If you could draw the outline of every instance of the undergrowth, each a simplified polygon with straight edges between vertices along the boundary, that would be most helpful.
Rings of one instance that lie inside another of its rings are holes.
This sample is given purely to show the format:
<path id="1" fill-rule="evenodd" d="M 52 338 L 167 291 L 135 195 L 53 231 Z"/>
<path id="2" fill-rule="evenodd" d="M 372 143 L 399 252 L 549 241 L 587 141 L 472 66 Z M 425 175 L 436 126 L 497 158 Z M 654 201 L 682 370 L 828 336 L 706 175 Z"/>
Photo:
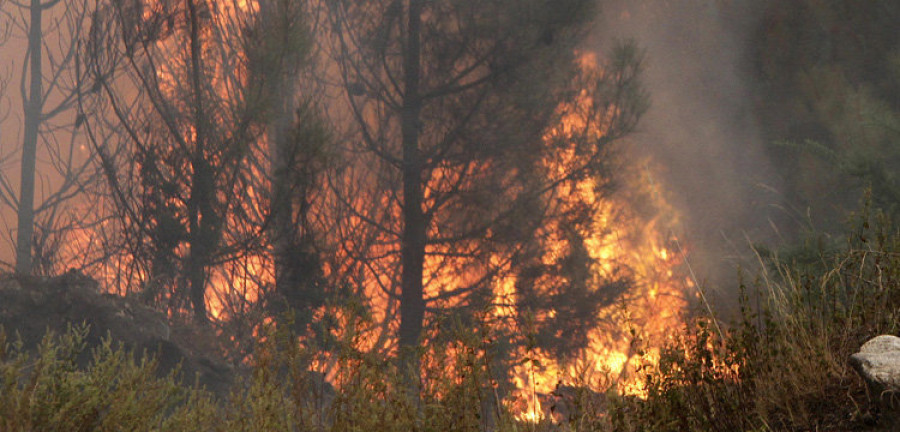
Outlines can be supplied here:
<path id="1" fill-rule="evenodd" d="M 741 318 L 721 334 L 711 329 L 713 318 L 707 314 L 696 317 L 663 352 L 658 365 L 649 369 L 645 377 L 647 399 L 617 398 L 609 414 L 611 428 L 624 431 L 798 431 L 895 430 L 888 418 L 881 418 L 871 402 L 862 381 L 849 366 L 848 359 L 868 339 L 880 334 L 898 334 L 900 322 L 900 236 L 884 217 L 862 214 L 842 250 L 834 251 L 819 250 L 815 263 L 771 259 L 764 262 L 764 269 L 754 283 L 740 283 Z"/>
<path id="2" fill-rule="evenodd" d="M 576 385 L 568 401 L 570 416 L 560 424 L 546 418 L 537 424 L 516 419 L 506 402 L 496 374 L 495 339 L 489 327 L 459 328 L 452 339 L 424 347 L 417 353 L 421 372 L 416 381 L 393 359 L 365 352 L 357 333 L 349 332 L 336 352 L 330 383 L 314 372 L 322 352 L 300 345 L 288 332 L 269 329 L 254 355 L 252 371 L 239 380 L 229 396 L 216 396 L 196 386 L 182 386 L 177 370 L 161 377 L 152 356 L 129 353 L 108 338 L 92 351 L 87 367 L 77 361 L 86 348 L 86 326 L 76 326 L 63 335 L 48 334 L 36 353 L 29 354 L 15 338 L 0 334 L 0 431 L 360 431 L 675 431 L 890 430 L 869 401 L 864 385 L 848 365 L 848 357 L 866 340 L 878 334 L 898 334 L 900 319 L 900 237 L 884 219 L 864 214 L 842 251 L 819 251 L 817 263 L 769 260 L 756 280 L 740 283 L 740 320 L 727 326 L 704 312 L 691 319 L 654 361 L 641 368 L 645 394 L 640 397 L 621 395 L 609 390 Z"/>
<path id="3" fill-rule="evenodd" d="M 23 344 L 0 330 L 0 431 L 332 431 L 336 432 L 411 431 L 523 431 L 535 428 L 513 418 L 501 401 L 488 368 L 490 344 L 482 330 L 460 332 L 453 342 L 418 352 L 422 365 L 421 380 L 410 386 L 400 365 L 390 358 L 365 352 L 355 340 L 346 340 L 338 350 L 333 385 L 314 372 L 314 361 L 321 353 L 297 343 L 292 334 L 269 327 L 254 355 L 252 369 L 239 380 L 230 394 L 221 398 L 197 386 L 183 386 L 178 369 L 160 377 L 154 356 L 126 351 L 108 337 L 92 351 L 86 367 L 77 360 L 87 348 L 88 326 L 79 325 L 60 335 L 48 333 L 34 355 L 23 349 Z"/>

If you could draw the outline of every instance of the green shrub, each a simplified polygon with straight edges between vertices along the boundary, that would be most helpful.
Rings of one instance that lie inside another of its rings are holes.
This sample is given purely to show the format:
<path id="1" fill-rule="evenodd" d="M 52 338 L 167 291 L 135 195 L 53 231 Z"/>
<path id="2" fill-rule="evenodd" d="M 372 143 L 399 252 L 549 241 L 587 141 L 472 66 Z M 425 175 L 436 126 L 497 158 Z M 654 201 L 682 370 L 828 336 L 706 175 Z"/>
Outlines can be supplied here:
<path id="1" fill-rule="evenodd" d="M 192 392 L 179 386 L 173 374 L 159 379 L 155 374 L 156 362 L 145 357 L 137 360 L 107 338 L 92 353 L 92 360 L 86 368 L 79 368 L 77 358 L 85 349 L 86 326 L 77 326 L 60 336 L 49 334 L 44 338 L 35 357 L 23 352 L 21 343 L 9 343 L 5 333 L 0 332 L 0 374 L 4 378 L 0 395 L 0 431 L 111 431 L 128 430 L 143 431 L 166 430 L 167 421 L 181 421 L 183 410 L 176 409 L 192 396 Z"/>
<path id="2" fill-rule="evenodd" d="M 713 317 L 702 315 L 694 319 L 673 343 L 664 350 L 658 365 L 649 365 L 646 380 L 647 399 L 617 398 L 610 412 L 611 426 L 617 430 L 701 431 L 720 430 L 852 430 L 890 426 L 876 424 L 861 381 L 850 368 L 847 358 L 868 339 L 879 334 L 896 334 L 900 323 L 900 234 L 891 230 L 887 219 L 863 214 L 841 252 L 820 250 L 817 263 L 773 260 L 751 287 L 741 284 L 741 319 L 723 333 L 724 339 L 710 329 Z"/>
<path id="3" fill-rule="evenodd" d="M 531 431 L 722 431 L 887 429 L 869 403 L 862 383 L 849 366 L 847 359 L 864 341 L 878 334 L 897 334 L 900 321 L 900 236 L 885 219 L 864 214 L 842 251 L 821 250 L 817 263 L 772 260 L 753 283 L 741 283 L 741 318 L 731 326 L 723 326 L 707 314 L 696 315 L 662 352 L 659 361 L 643 366 L 645 397 L 624 396 L 586 385 L 576 386 L 570 403 L 576 413 L 567 424 L 558 425 L 549 420 L 535 423 L 516 420 L 505 404 L 497 375 L 503 368 L 494 357 L 498 337 L 484 319 L 468 325 L 457 324 L 453 336 L 419 349 L 420 374 L 408 374 L 391 355 L 365 352 L 362 333 L 353 328 L 365 320 L 352 320 L 328 355 L 334 388 L 324 388 L 321 376 L 311 372 L 327 356 L 314 346 L 300 344 L 287 326 L 266 329 L 252 357 L 252 369 L 237 380 L 229 397 L 219 399 L 199 388 L 180 385 L 176 371 L 160 378 L 153 357 L 129 353 L 107 338 L 84 361 L 86 326 L 77 326 L 60 336 L 48 334 L 32 356 L 0 331 L 0 430 L 4 431 L 260 431 L 265 430 L 351 432 L 390 431 Z"/>
<path id="4" fill-rule="evenodd" d="M 315 391 L 310 369 L 316 348 L 302 346 L 288 330 L 266 329 L 252 358 L 253 368 L 237 381 L 229 397 L 220 399 L 197 387 L 186 387 L 177 379 L 178 369 L 163 377 L 158 376 L 156 361 L 145 353 L 135 356 L 108 338 L 91 351 L 87 363 L 78 361 L 86 351 L 87 325 L 72 327 L 63 335 L 46 334 L 35 356 L 24 351 L 22 342 L 9 342 L 5 334 L 0 331 L 0 431 L 288 431 L 370 432 L 375 431 L 468 431 L 491 430 L 506 431 L 543 430 L 534 425 L 515 421 L 498 400 L 489 371 L 490 358 L 485 329 L 461 331 L 452 343 L 434 345 L 419 352 L 422 363 L 421 381 L 410 388 L 396 361 L 388 356 L 363 352 L 359 339 L 342 341 L 335 360 L 335 388 Z"/>

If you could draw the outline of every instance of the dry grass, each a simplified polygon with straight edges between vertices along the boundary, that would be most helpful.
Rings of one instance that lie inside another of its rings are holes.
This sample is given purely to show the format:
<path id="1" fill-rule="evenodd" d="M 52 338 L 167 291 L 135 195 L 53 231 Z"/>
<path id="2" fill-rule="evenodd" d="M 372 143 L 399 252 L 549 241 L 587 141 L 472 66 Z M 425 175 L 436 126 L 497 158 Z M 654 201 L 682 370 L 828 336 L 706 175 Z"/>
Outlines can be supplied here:
<path id="1" fill-rule="evenodd" d="M 709 329 L 710 316 L 699 316 L 664 353 L 660 364 L 647 377 L 648 398 L 644 400 L 622 399 L 610 414 L 614 430 L 728 431 L 785 430 L 892 430 L 870 404 L 862 382 L 851 369 L 847 360 L 866 340 L 879 334 L 897 334 L 900 318 L 900 237 L 885 220 L 864 215 L 842 249 L 829 251 L 817 250 L 815 261 L 764 259 L 764 270 L 753 284 L 741 284 L 741 320 L 726 330 L 724 339 Z"/>
<path id="2" fill-rule="evenodd" d="M 48 336 L 36 354 L 30 354 L 4 336 L 0 337 L 0 431 L 60 430 L 289 431 L 490 431 L 513 432 L 587 431 L 765 431 L 890 430 L 868 400 L 863 384 L 848 365 L 848 358 L 865 340 L 879 334 L 897 334 L 900 321 L 900 237 L 884 220 L 872 225 L 866 216 L 841 250 L 818 251 L 814 261 L 765 259 L 766 269 L 753 283 L 741 283 L 741 319 L 721 332 L 713 326 L 709 313 L 700 313 L 664 351 L 658 365 L 644 369 L 647 398 L 641 399 L 578 386 L 568 402 L 574 415 L 568 423 L 516 421 L 497 390 L 497 364 L 489 328 L 461 330 L 452 343 L 432 344 L 422 351 L 422 386 L 412 388 L 400 378 L 406 376 L 391 359 L 366 354 L 348 339 L 337 352 L 339 373 L 332 389 L 311 381 L 311 361 L 318 353 L 300 347 L 291 335 L 271 331 L 256 354 L 254 371 L 236 384 L 229 398 L 219 399 L 199 388 L 184 388 L 171 376 L 158 377 L 153 360 L 136 359 L 109 342 L 94 350 L 88 368 L 76 365 L 77 352 L 84 349 L 84 329 L 75 328 L 60 336 Z"/>

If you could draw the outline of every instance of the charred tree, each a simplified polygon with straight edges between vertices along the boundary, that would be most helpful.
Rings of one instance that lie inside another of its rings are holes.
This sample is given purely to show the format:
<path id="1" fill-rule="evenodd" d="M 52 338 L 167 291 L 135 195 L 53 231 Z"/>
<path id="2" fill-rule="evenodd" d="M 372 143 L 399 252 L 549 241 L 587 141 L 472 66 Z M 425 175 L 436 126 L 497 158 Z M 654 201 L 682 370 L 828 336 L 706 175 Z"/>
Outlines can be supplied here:
<path id="1" fill-rule="evenodd" d="M 419 91 L 421 68 L 421 23 L 422 5 L 420 0 L 410 0 L 408 4 L 403 72 L 403 83 L 402 104 L 400 109 L 402 150 L 401 160 L 402 174 L 402 201 L 400 205 L 403 222 L 400 248 L 401 252 L 401 289 L 399 342 L 402 349 L 418 345 L 423 323 L 425 308 L 423 285 L 423 276 L 426 247 L 426 216 L 423 209 L 424 194 L 423 179 L 423 164 L 419 141 L 421 98 Z"/>
<path id="2" fill-rule="evenodd" d="M 575 51 L 594 12 L 594 1 L 453 1 L 385 0 L 365 3 L 339 1 L 330 3 L 335 59 L 341 70 L 348 111 L 359 132 L 347 141 L 346 168 L 332 183 L 337 200 L 347 208 L 349 224 L 356 224 L 360 238 L 344 239 L 345 253 L 369 274 L 370 296 L 383 298 L 387 322 L 399 311 L 399 326 L 385 324 L 384 329 L 394 328 L 400 352 L 419 347 L 428 314 L 456 313 L 464 317 L 493 303 L 493 283 L 504 274 L 511 274 L 538 255 L 537 234 L 549 222 L 582 216 L 556 205 L 554 197 L 575 179 L 603 175 L 610 144 L 630 131 L 644 107 L 643 94 L 635 87 L 637 55 L 611 62 L 608 75 L 581 76 Z M 565 137 L 551 133 L 563 115 L 560 107 L 589 97 L 597 101 L 578 109 L 592 127 L 600 125 L 600 132 L 572 131 Z M 602 296 L 588 295 L 582 296 L 599 302 Z M 573 155 L 562 161 L 561 153 Z M 593 86 L 581 86 L 591 79 Z"/>
<path id="3" fill-rule="evenodd" d="M 276 79 L 289 88 L 278 68 L 288 55 L 303 60 L 294 50 L 305 50 L 306 29 L 299 20 L 293 35 L 277 35 L 254 8 L 219 10 L 215 4 L 198 0 L 188 0 L 182 3 L 120 2 L 101 13 L 113 15 L 116 25 L 103 29 L 104 14 L 94 21 L 101 34 L 89 50 L 93 74 L 115 69 L 126 80 L 98 82 L 100 97 L 116 128 L 111 132 L 99 115 L 87 127 L 100 158 L 124 233 L 125 250 L 148 272 L 144 298 L 175 311 L 189 309 L 197 323 L 208 323 L 207 297 L 212 275 L 217 272 L 224 289 L 230 289 L 228 274 L 221 269 L 227 264 L 265 254 L 273 212 L 270 152 L 278 152 L 276 142 L 288 143 L 294 138 L 291 119 L 283 129 L 285 110 L 284 88 L 269 81 Z M 239 300 L 221 305 L 236 308 L 228 313 L 239 313 L 247 306 Z M 282 19 L 301 20 L 301 8 Z M 222 299 L 237 298 L 235 292 L 216 292 Z M 272 147 L 265 147 L 267 128 L 272 130 Z"/>
<path id="4" fill-rule="evenodd" d="M 43 108 L 42 43 L 42 19 L 44 8 L 40 0 L 31 0 L 29 11 L 30 15 L 30 25 L 28 37 L 29 83 L 28 96 L 24 102 L 25 112 L 25 126 L 23 139 L 19 203 L 18 214 L 16 252 L 16 272 L 20 274 L 31 274 L 32 268 L 32 241 L 34 222 L 34 190 L 38 129 Z"/>
<path id="5" fill-rule="evenodd" d="M 10 15 L 10 21 L 27 33 L 27 48 L 24 56 L 21 85 L 23 102 L 22 117 L 24 121 L 18 197 L 14 197 L 13 188 L 6 177 L 1 178 L 0 200 L 17 210 L 15 269 L 18 274 L 32 274 L 35 270 L 34 256 L 41 251 L 35 249 L 36 220 L 41 214 L 45 215 L 39 235 L 46 237 L 55 229 L 64 202 L 79 194 L 91 176 L 89 168 L 92 164 L 89 155 L 85 160 L 74 156 L 81 118 L 71 115 L 82 81 L 75 66 L 78 42 L 89 10 L 88 2 L 53 0 L 49 1 L 31 0 L 27 4 L 15 3 L 25 11 L 20 22 Z M 48 142 L 48 150 L 41 154 L 53 172 L 43 174 L 58 176 L 55 187 L 35 205 L 35 181 L 40 142 Z M 45 15 L 51 14 L 53 27 L 50 34 L 45 34 Z M 49 49 L 48 36 L 57 39 L 60 50 Z M 58 144 L 65 134 L 71 135 L 68 148 Z M 0 37 L 5 36 L 10 27 L 0 25 Z M 39 262 L 38 271 L 50 271 L 46 263 Z M 45 57 L 50 61 L 45 65 Z"/>
<path id="6" fill-rule="evenodd" d="M 268 234 L 274 267 L 274 292 L 266 299 L 271 313 L 280 318 L 289 311 L 293 313 L 294 324 L 299 330 L 309 322 L 313 309 L 324 303 L 324 290 L 315 229 L 311 216 L 317 199 L 321 176 L 324 169 L 328 134 L 310 95 L 314 92 L 310 75 L 314 70 L 315 61 L 311 54 L 312 42 L 308 28 L 307 3 L 284 0 L 268 0 L 260 3 L 260 26 L 254 30 L 259 49 L 251 61 L 254 73 L 268 88 L 270 111 L 267 128 L 267 142 L 270 168 L 268 173 L 270 201 Z"/>

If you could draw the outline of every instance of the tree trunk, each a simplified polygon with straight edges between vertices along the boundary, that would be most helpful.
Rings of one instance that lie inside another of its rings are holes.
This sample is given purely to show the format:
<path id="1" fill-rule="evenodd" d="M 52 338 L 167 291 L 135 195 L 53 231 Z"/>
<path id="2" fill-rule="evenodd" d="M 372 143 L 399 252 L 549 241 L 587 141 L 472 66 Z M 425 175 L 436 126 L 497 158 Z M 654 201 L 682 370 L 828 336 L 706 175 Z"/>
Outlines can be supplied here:
<path id="1" fill-rule="evenodd" d="M 272 161 L 271 208 L 271 219 L 270 237 L 273 251 L 275 278 L 275 291 L 284 298 L 290 290 L 295 289 L 294 283 L 297 279 L 291 260 L 295 238 L 295 229 L 293 222 L 289 168 L 286 161 L 289 156 L 286 139 L 285 114 L 282 110 L 286 108 L 288 101 L 279 101 L 276 111 L 276 120 L 270 125 L 269 144 Z"/>
<path id="2" fill-rule="evenodd" d="M 290 291 L 299 288 L 296 283 L 301 275 L 296 274 L 299 270 L 292 263 L 292 256 L 295 255 L 296 231 L 294 224 L 292 200 L 291 162 L 295 160 L 294 150 L 290 141 L 290 129 L 295 108 L 293 77 L 286 77 L 284 71 L 279 68 L 268 70 L 264 78 L 268 81 L 269 93 L 272 98 L 272 120 L 268 126 L 268 143 L 271 162 L 271 217 L 270 240 L 272 245 L 275 277 L 275 291 L 282 296 L 281 301 L 288 297 Z M 277 16 L 278 8 L 275 0 L 260 1 L 260 8 L 262 19 L 273 20 L 284 19 Z"/>
<path id="3" fill-rule="evenodd" d="M 420 60 L 421 0 L 409 0 L 407 38 L 405 49 L 404 70 L 404 84 L 405 90 L 401 115 L 402 143 L 402 169 L 403 195 L 402 214 L 404 223 L 401 241 L 401 263 L 402 267 L 399 342 L 401 350 L 408 350 L 418 344 L 422 329 L 424 317 L 423 272 L 426 238 L 426 221 L 422 206 L 423 201 L 422 168 L 423 164 L 419 147 L 419 119 L 421 104 L 419 92 L 420 68 Z"/>
<path id="4" fill-rule="evenodd" d="M 30 13 L 29 46 L 30 73 L 29 94 L 24 102 L 25 108 L 25 124 L 21 168 L 20 196 L 18 206 L 17 240 L 16 249 L 16 273 L 21 274 L 31 274 L 33 270 L 32 253 L 32 240 L 34 229 L 34 192 L 37 142 L 43 107 L 42 80 L 42 14 L 43 10 L 40 0 L 31 0 Z"/>
<path id="5" fill-rule="evenodd" d="M 206 267 L 203 263 L 203 258 L 199 252 L 194 257 L 195 249 L 199 250 L 203 246 L 199 247 L 195 241 L 192 245 L 192 255 L 190 261 L 188 272 L 189 281 L 190 299 L 194 315 L 194 322 L 204 325 L 208 323 L 207 310 L 205 301 Z"/>
<path id="6" fill-rule="evenodd" d="M 197 7 L 193 0 L 187 0 L 190 17 L 190 43 L 193 115 L 196 134 L 195 150 L 192 159 L 192 183 L 189 207 L 190 241 L 190 254 L 187 271 L 190 298 L 194 314 L 194 321 L 202 325 L 208 322 L 205 300 L 206 273 L 212 251 L 214 231 L 213 222 L 214 215 L 210 204 L 215 198 L 214 180 L 205 158 L 206 136 L 206 122 L 202 94 L 203 90 L 202 83 L 200 25 Z"/>

